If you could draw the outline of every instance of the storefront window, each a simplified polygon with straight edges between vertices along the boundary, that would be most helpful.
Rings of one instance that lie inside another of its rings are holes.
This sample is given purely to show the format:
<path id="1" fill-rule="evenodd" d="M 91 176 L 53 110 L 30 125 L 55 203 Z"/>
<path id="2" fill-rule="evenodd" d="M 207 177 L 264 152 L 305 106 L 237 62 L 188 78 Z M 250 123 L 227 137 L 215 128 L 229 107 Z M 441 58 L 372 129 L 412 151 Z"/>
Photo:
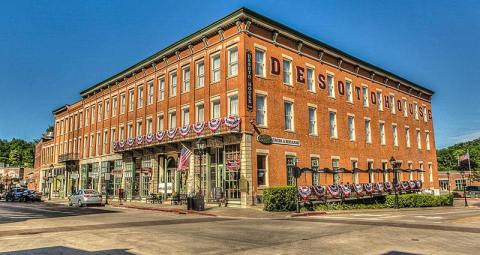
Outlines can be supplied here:
<path id="1" fill-rule="evenodd" d="M 266 166 L 267 162 L 267 156 L 265 155 L 257 155 L 257 185 L 260 186 L 265 186 L 266 184 L 266 174 L 267 170 Z"/>
<path id="2" fill-rule="evenodd" d="M 290 185 L 295 185 L 295 178 L 293 172 L 293 168 L 295 167 L 296 163 L 296 157 L 292 156 L 287 156 L 286 160 L 287 172 L 287 185 L 292 186 Z"/>
<path id="3" fill-rule="evenodd" d="M 339 159 L 337 158 L 333 158 L 332 161 L 333 177 L 333 183 L 336 184 L 340 184 L 340 176 L 338 172 L 339 166 Z"/>
<path id="4" fill-rule="evenodd" d="M 311 158 L 312 177 L 312 184 L 313 186 L 317 186 L 320 185 L 319 176 L 319 171 L 318 173 L 319 165 L 319 158 Z"/>

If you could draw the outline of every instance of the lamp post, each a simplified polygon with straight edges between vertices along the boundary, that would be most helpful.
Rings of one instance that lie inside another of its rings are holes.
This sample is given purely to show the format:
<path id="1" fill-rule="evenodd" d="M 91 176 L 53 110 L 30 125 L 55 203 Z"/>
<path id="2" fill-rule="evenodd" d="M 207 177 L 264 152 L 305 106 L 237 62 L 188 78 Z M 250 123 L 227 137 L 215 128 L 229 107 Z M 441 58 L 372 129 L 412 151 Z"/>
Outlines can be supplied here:
<path id="1" fill-rule="evenodd" d="M 461 171 L 462 179 L 463 192 L 464 196 L 464 206 L 467 207 L 468 207 L 467 197 L 466 190 L 466 186 L 465 173 L 462 169 Z"/>
<path id="2" fill-rule="evenodd" d="M 52 163 L 50 166 L 50 172 L 48 178 L 49 192 L 48 192 L 49 194 L 48 199 L 50 202 L 51 198 L 52 186 L 53 176 L 54 166 Z"/>
<path id="3" fill-rule="evenodd" d="M 206 148 L 206 141 L 201 139 L 199 139 L 196 144 L 197 148 L 197 151 L 199 158 L 200 182 L 200 192 L 198 192 L 202 195 L 203 192 L 202 187 L 202 176 L 203 160 L 203 156 L 205 152 Z M 196 194 L 196 188 L 194 183 L 194 191 Z M 196 179 L 195 174 L 197 173 L 194 173 L 194 180 Z"/>
<path id="4" fill-rule="evenodd" d="M 397 187 L 398 183 L 398 177 L 397 172 L 401 165 L 401 162 L 399 162 L 392 156 L 390 159 L 390 163 L 392 166 L 394 176 L 393 178 L 395 198 L 395 208 L 397 209 L 399 208 L 398 195 Z"/>

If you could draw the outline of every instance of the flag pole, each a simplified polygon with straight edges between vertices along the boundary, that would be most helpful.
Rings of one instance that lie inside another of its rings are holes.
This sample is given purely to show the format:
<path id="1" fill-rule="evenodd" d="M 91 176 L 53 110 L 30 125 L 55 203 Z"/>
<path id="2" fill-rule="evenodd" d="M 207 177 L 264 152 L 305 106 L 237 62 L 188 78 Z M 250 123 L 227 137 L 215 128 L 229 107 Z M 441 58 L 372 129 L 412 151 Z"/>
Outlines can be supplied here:
<path id="1" fill-rule="evenodd" d="M 468 161 L 469 173 L 469 177 L 470 183 L 471 185 L 471 180 L 472 174 L 471 170 L 470 157 L 469 151 L 467 148 Z"/>

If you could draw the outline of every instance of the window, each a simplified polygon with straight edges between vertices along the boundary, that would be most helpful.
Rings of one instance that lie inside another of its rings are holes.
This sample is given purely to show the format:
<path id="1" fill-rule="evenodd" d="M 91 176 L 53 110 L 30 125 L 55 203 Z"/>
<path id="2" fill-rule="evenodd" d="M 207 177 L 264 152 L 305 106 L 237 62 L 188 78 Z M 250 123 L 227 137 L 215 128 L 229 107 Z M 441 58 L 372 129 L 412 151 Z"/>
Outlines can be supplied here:
<path id="1" fill-rule="evenodd" d="M 124 93 L 120 95 L 120 114 L 124 114 L 125 113 L 126 101 L 125 95 Z"/>
<path id="2" fill-rule="evenodd" d="M 117 114 L 117 98 L 115 95 L 112 99 L 112 117 L 115 117 Z"/>
<path id="3" fill-rule="evenodd" d="M 327 82 L 328 96 L 334 98 L 335 98 L 334 80 L 334 76 L 330 74 L 328 74 L 327 77 Z"/>
<path id="4" fill-rule="evenodd" d="M 418 149 L 422 149 L 421 138 L 420 130 L 417 129 L 416 131 L 417 147 Z"/>
<path id="5" fill-rule="evenodd" d="M 307 88 L 309 92 L 315 92 L 316 89 L 315 84 L 315 78 L 314 69 L 312 68 L 307 68 Z"/>
<path id="6" fill-rule="evenodd" d="M 198 61 L 196 64 L 196 87 L 199 88 L 204 87 L 205 79 L 205 71 L 204 62 L 202 61 Z"/>
<path id="7" fill-rule="evenodd" d="M 292 83 L 292 61 L 287 59 L 284 59 L 283 62 L 283 83 L 286 84 L 291 85 Z"/>
<path id="8" fill-rule="evenodd" d="M 425 122 L 429 121 L 428 120 L 427 111 L 427 109 L 424 105 L 423 110 L 424 123 Z"/>
<path id="9" fill-rule="evenodd" d="M 165 96 L 165 78 L 163 77 L 158 79 L 158 101 L 160 101 L 164 100 Z"/>
<path id="10" fill-rule="evenodd" d="M 90 135 L 89 150 L 89 156 L 92 157 L 93 155 L 94 138 L 94 135 L 92 134 Z"/>
<path id="11" fill-rule="evenodd" d="M 257 186 L 265 186 L 267 185 L 266 181 L 267 165 L 267 155 L 257 155 Z"/>
<path id="12" fill-rule="evenodd" d="M 332 162 L 333 176 L 333 183 L 336 184 L 340 184 L 340 177 L 338 172 L 339 166 L 339 158 L 332 158 Z"/>
<path id="13" fill-rule="evenodd" d="M 406 147 L 409 148 L 410 148 L 410 129 L 409 127 L 405 127 L 405 133 Z"/>
<path id="14" fill-rule="evenodd" d="M 309 123 L 309 134 L 312 135 L 317 135 L 317 111 L 316 107 L 308 107 Z"/>
<path id="15" fill-rule="evenodd" d="M 368 107 L 369 106 L 368 93 L 368 87 L 364 86 L 362 88 L 363 104 L 364 107 Z"/>
<path id="16" fill-rule="evenodd" d="M 369 176 L 369 183 L 373 183 L 375 182 L 374 177 L 374 170 L 373 161 L 369 160 L 368 162 L 367 160 L 367 168 Z"/>
<path id="17" fill-rule="evenodd" d="M 266 99 L 266 95 L 257 94 L 256 97 L 256 124 L 259 126 L 267 126 L 267 110 Z"/>
<path id="18" fill-rule="evenodd" d="M 107 99 L 105 102 L 105 112 L 104 117 L 107 118 L 109 117 L 110 111 L 110 101 Z"/>
<path id="19" fill-rule="evenodd" d="M 369 119 L 366 119 L 365 122 L 365 131 L 366 139 L 366 143 L 372 143 L 371 128 L 371 124 Z"/>
<path id="20" fill-rule="evenodd" d="M 151 80 L 147 82 L 148 90 L 147 106 L 148 105 L 149 105 L 153 104 L 154 94 L 154 87 L 153 80 Z"/>
<path id="21" fill-rule="evenodd" d="M 385 145 L 386 143 L 385 130 L 385 126 L 384 122 L 380 122 L 379 125 L 380 135 L 380 139 L 381 145 Z"/>
<path id="22" fill-rule="evenodd" d="M 426 137 L 425 135 L 426 143 L 426 149 L 429 150 L 430 150 L 430 132 L 428 131 L 426 131 Z"/>
<path id="23" fill-rule="evenodd" d="M 133 124 L 129 123 L 127 127 L 127 134 L 128 138 L 133 138 Z"/>
<path id="24" fill-rule="evenodd" d="M 286 157 L 287 175 L 287 185 L 290 186 L 294 185 L 295 183 L 295 179 L 293 171 L 293 169 L 296 165 L 296 157 L 292 156 L 288 156 Z"/>
<path id="25" fill-rule="evenodd" d="M 353 89 L 352 82 L 348 80 L 346 82 L 346 88 L 347 102 L 353 103 Z"/>
<path id="26" fill-rule="evenodd" d="M 238 94 L 236 94 L 228 96 L 228 115 L 230 116 L 232 115 L 237 116 L 239 115 L 238 102 Z"/>
<path id="27" fill-rule="evenodd" d="M 431 162 L 428 163 L 429 177 L 429 181 L 432 182 L 433 182 L 433 166 Z"/>
<path id="28" fill-rule="evenodd" d="M 203 122 L 204 120 L 204 104 L 202 103 L 200 103 L 196 105 L 196 122 Z"/>
<path id="29" fill-rule="evenodd" d="M 355 169 L 358 169 L 358 161 L 356 160 L 351 160 L 352 168 L 352 183 L 354 184 L 358 184 L 359 182 L 359 174 L 357 170 Z"/>
<path id="30" fill-rule="evenodd" d="M 381 111 L 383 111 L 383 96 L 381 91 L 377 91 L 376 94 L 378 106 L 378 110 Z"/>
<path id="31" fill-rule="evenodd" d="M 211 100 L 211 119 L 215 119 L 220 118 L 221 115 L 220 110 L 220 99 L 218 98 Z"/>
<path id="32" fill-rule="evenodd" d="M 418 105 L 415 101 L 414 103 L 414 109 L 415 119 L 418 120 L 419 118 L 419 112 Z"/>
<path id="33" fill-rule="evenodd" d="M 408 117 L 408 104 L 406 99 L 402 99 L 403 103 L 403 109 L 404 117 Z"/>
<path id="34" fill-rule="evenodd" d="M 142 131 L 143 126 L 141 121 L 137 121 L 137 125 L 136 130 L 137 136 L 141 136 L 142 134 L 143 129 Z"/>
<path id="35" fill-rule="evenodd" d="M 102 119 L 103 108 L 101 107 L 103 106 L 102 103 L 100 103 L 98 104 L 97 113 L 97 121 L 101 121 Z"/>
<path id="36" fill-rule="evenodd" d="M 329 120 L 330 134 L 330 138 L 338 138 L 337 127 L 336 112 L 332 111 L 330 111 L 329 114 Z"/>
<path id="37" fill-rule="evenodd" d="M 133 111 L 134 107 L 134 91 L 133 89 L 129 91 L 129 111 Z"/>
<path id="38" fill-rule="evenodd" d="M 265 51 L 259 49 L 255 49 L 255 73 L 256 75 L 264 78 L 265 76 L 266 78 L 265 61 Z"/>
<path id="39" fill-rule="evenodd" d="M 408 163 L 409 176 L 409 180 L 413 180 L 413 170 L 412 172 L 413 168 L 413 163 L 411 162 Z"/>
<path id="40" fill-rule="evenodd" d="M 220 57 L 220 53 L 217 53 L 211 56 L 211 81 L 212 83 L 219 82 L 220 80 L 220 63 L 221 65 Z"/>
<path id="41" fill-rule="evenodd" d="M 95 105 L 92 105 L 91 108 L 91 123 L 94 124 L 95 122 Z"/>
<path id="42" fill-rule="evenodd" d="M 190 67 L 184 67 L 182 70 L 182 92 L 186 92 L 190 91 Z"/>
<path id="43" fill-rule="evenodd" d="M 147 131 L 146 129 L 146 134 L 152 134 L 153 130 L 153 123 L 152 118 L 148 118 L 146 121 L 146 125 Z"/>
<path id="44" fill-rule="evenodd" d="M 176 128 L 176 111 L 172 111 L 170 112 L 169 113 L 169 127 L 170 129 L 175 128 Z"/>
<path id="45" fill-rule="evenodd" d="M 285 123 L 284 124 L 285 130 L 289 131 L 293 131 L 294 130 L 293 117 L 293 103 L 288 101 L 285 101 L 284 104 L 284 112 L 285 120 L 284 118 Z"/>
<path id="46" fill-rule="evenodd" d="M 355 125 L 354 116 L 350 115 L 348 117 L 348 123 L 349 139 L 351 141 L 355 141 L 356 139 L 355 129 Z"/>
<path id="47" fill-rule="evenodd" d="M 390 103 L 391 111 L 392 114 L 396 114 L 396 108 L 395 99 L 394 95 L 390 95 L 390 100 L 389 98 Z"/>
<path id="48" fill-rule="evenodd" d="M 455 186 L 457 190 L 463 190 L 463 188 L 465 185 L 465 180 L 461 179 L 456 179 L 455 182 Z"/>
<path id="49" fill-rule="evenodd" d="M 102 148 L 103 154 L 106 154 L 107 152 L 108 136 L 108 131 L 104 131 L 103 139 L 103 143 Z"/>
<path id="50" fill-rule="evenodd" d="M 393 144 L 394 146 L 398 146 L 398 138 L 397 125 L 392 125 L 393 139 Z"/>
<path id="51" fill-rule="evenodd" d="M 157 114 L 157 132 L 159 131 L 163 131 L 164 129 L 164 116 L 163 114 L 159 114 L 158 116 Z"/>
<path id="52" fill-rule="evenodd" d="M 424 165 L 422 161 L 420 164 L 419 162 L 419 167 L 421 171 L 420 174 L 420 179 L 423 183 L 424 181 L 424 174 L 423 169 L 424 171 Z"/>
<path id="53" fill-rule="evenodd" d="M 116 132 L 116 131 L 113 127 L 111 130 L 111 142 L 113 143 L 115 141 L 116 137 L 115 138 Z M 113 146 L 110 146 L 110 153 L 113 153 Z M 80 141 L 79 139 L 79 143 L 80 145 Z"/>
<path id="54" fill-rule="evenodd" d="M 138 89 L 138 108 L 139 108 L 143 107 L 144 99 L 144 90 L 143 86 L 139 86 Z"/>
<path id="55" fill-rule="evenodd" d="M 100 155 L 101 138 L 101 134 L 99 133 L 97 133 L 96 144 L 95 155 Z"/>
<path id="56" fill-rule="evenodd" d="M 320 185 L 320 175 L 318 171 L 319 169 L 319 158 L 315 157 L 314 157 L 312 158 L 311 159 L 312 178 L 312 186 L 316 186 Z"/>
<path id="57" fill-rule="evenodd" d="M 171 74 L 170 72 L 170 81 L 169 96 L 172 97 L 176 96 L 177 92 L 177 74 L 176 72 L 172 72 Z"/>
<path id="58" fill-rule="evenodd" d="M 182 126 L 185 126 L 190 124 L 189 117 L 189 109 L 190 108 L 186 107 L 182 109 Z"/>
<path id="59" fill-rule="evenodd" d="M 387 163 L 388 162 L 383 162 L 382 160 L 383 179 L 383 182 L 387 182 L 389 181 L 389 177 L 387 169 L 388 168 Z"/>
<path id="60" fill-rule="evenodd" d="M 238 74 L 238 51 L 237 47 L 233 47 L 233 48 L 228 49 L 228 75 L 230 76 L 234 76 Z"/>
<path id="61" fill-rule="evenodd" d="M 123 126 L 120 127 L 119 140 L 124 140 L 125 138 L 125 131 Z"/>

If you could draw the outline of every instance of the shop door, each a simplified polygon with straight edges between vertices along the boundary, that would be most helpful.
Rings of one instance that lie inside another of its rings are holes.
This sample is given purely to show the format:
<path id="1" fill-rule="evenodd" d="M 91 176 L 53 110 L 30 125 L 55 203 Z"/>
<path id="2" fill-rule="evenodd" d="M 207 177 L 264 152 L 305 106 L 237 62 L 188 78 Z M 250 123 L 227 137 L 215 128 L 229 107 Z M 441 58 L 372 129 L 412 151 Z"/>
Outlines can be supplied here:
<path id="1" fill-rule="evenodd" d="M 139 170 L 141 169 L 141 162 L 142 161 L 138 160 L 133 161 L 135 162 L 134 172 L 132 186 L 132 198 L 139 198 L 140 196 L 140 182 L 141 174 Z"/>
<path id="2" fill-rule="evenodd" d="M 210 154 L 210 166 L 208 174 L 208 184 L 203 187 L 208 187 L 208 191 L 206 189 L 204 194 L 208 194 L 208 199 L 215 199 L 215 190 L 224 190 L 225 188 L 224 182 L 225 178 L 224 156 L 224 152 L 223 148 L 213 148 Z"/>
<path id="3" fill-rule="evenodd" d="M 226 197 L 229 201 L 236 200 L 240 200 L 240 171 L 241 171 L 240 167 L 230 167 L 225 171 L 225 187 Z M 239 166 L 240 158 L 240 144 L 234 145 L 225 145 L 225 161 L 228 162 L 237 161 Z M 234 165 L 233 163 L 229 166 Z"/>

